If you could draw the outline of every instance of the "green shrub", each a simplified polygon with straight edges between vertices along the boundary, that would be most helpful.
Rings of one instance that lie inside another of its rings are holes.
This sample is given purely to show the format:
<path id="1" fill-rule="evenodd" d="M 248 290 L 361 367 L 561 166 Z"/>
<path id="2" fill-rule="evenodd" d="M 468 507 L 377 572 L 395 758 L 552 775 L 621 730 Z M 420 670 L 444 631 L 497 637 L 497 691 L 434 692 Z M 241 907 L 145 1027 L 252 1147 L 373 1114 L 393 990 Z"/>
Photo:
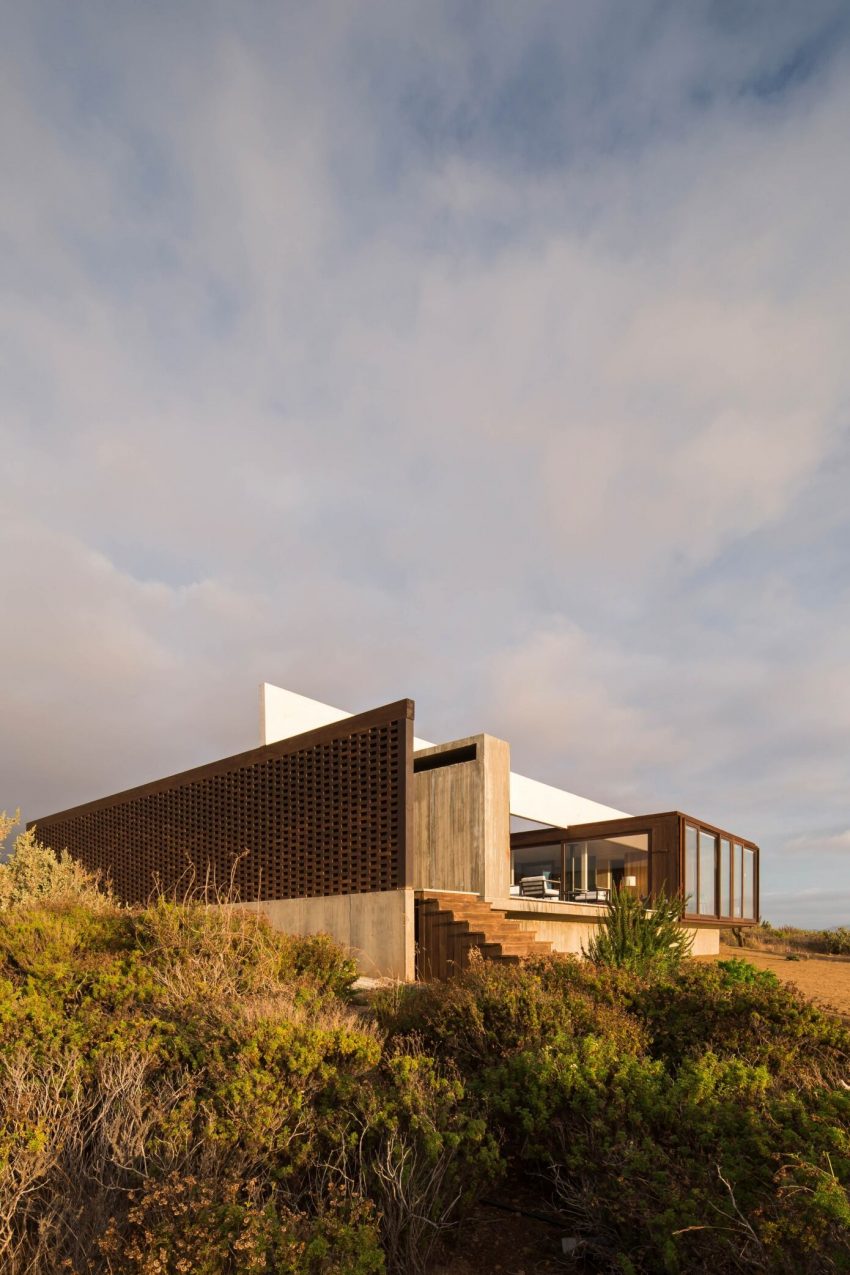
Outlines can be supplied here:
<path id="1" fill-rule="evenodd" d="M 563 1075 L 567 1083 L 556 1092 L 548 1133 L 552 1169 L 561 1206 L 573 1216 L 599 1257 L 619 1255 L 626 1270 L 668 1272 L 762 1270 L 794 1272 L 845 1269 L 850 1261 L 848 1184 L 850 1180 L 850 1096 L 834 1094 L 809 1101 L 800 1094 L 776 1092 L 766 1070 L 735 1059 L 721 1060 L 708 1051 L 671 1073 L 662 1062 L 636 1058 L 615 1061 L 603 1056 Z"/>
<path id="2" fill-rule="evenodd" d="M 673 1071 L 688 1059 L 709 1051 L 723 1058 L 742 1058 L 754 1065 L 765 1066 L 776 1080 L 796 1089 L 816 1089 L 826 1086 L 840 1086 L 850 1072 L 850 1034 L 837 1019 L 823 1012 L 793 987 L 776 979 L 741 979 L 722 967 L 724 963 L 708 963 L 686 962 L 674 976 L 635 983 L 629 995 L 630 1008 L 649 1035 L 649 1052 Z"/>
<path id="3" fill-rule="evenodd" d="M 347 1128 L 356 1132 L 357 1099 L 381 1060 L 381 1044 L 373 1025 L 345 1005 L 354 970 L 348 958 L 324 940 L 302 940 L 275 933 L 261 917 L 247 911 L 160 902 L 140 912 L 66 903 L 33 908 L 17 906 L 0 916 L 0 1267 L 5 1272 L 60 1270 L 67 1260 L 80 1271 L 154 1270 L 151 1255 L 121 1265 L 109 1244 L 146 1251 L 150 1235 L 165 1254 L 162 1270 L 182 1270 L 186 1243 L 197 1248 L 208 1271 L 369 1271 L 382 1269 L 374 1209 L 349 1191 L 331 1208 L 327 1186 Z M 176 1183 L 203 1182 L 203 1196 L 193 1197 L 205 1225 L 215 1223 L 205 1249 L 199 1242 L 201 1223 L 189 1225 Z M 247 1265 L 238 1257 L 250 1234 L 267 1256 Z M 137 1213 L 127 1213 L 127 1191 L 137 1192 Z M 317 1179 L 316 1165 L 330 1166 Z"/>
<path id="4" fill-rule="evenodd" d="M 504 1167 L 496 1142 L 475 1100 L 469 1094 L 456 1069 L 440 1063 L 409 1040 L 398 1042 L 388 1050 L 371 1089 L 361 1093 L 358 1108 L 362 1129 L 358 1147 L 360 1191 L 375 1202 L 380 1220 L 380 1232 L 390 1271 L 416 1275 L 427 1270 L 436 1246 L 487 1186 L 501 1178 Z"/>
<path id="5" fill-rule="evenodd" d="M 808 930 L 790 926 L 774 926 L 763 920 L 757 927 L 738 928 L 734 931 L 741 945 L 747 947 L 789 948 L 793 951 L 806 953 L 850 956 L 850 926 L 840 926 L 824 930 Z"/>
<path id="6" fill-rule="evenodd" d="M 612 966 L 642 975 L 655 971 L 675 969 L 690 952 L 693 945 L 693 935 L 682 926 L 684 901 L 677 898 L 668 899 L 663 892 L 653 900 L 651 908 L 646 907 L 638 896 L 626 888 L 614 889 L 608 905 L 606 918 L 591 938 L 584 954 L 595 964 Z"/>
<path id="7" fill-rule="evenodd" d="M 257 1272 L 261 1275 L 377 1275 L 386 1269 L 372 1204 L 341 1189 L 331 1189 L 314 1213 L 300 1212 L 280 1200 L 273 1184 L 229 1179 L 214 1185 L 177 1171 L 133 1194 L 125 1216 L 119 1221 L 113 1218 L 97 1246 L 105 1269 L 127 1275 L 239 1275 L 243 1272 Z"/>
<path id="8" fill-rule="evenodd" d="M 717 962 L 717 969 L 722 971 L 724 983 L 730 985 L 738 984 L 776 986 L 780 982 L 771 970 L 759 970 L 750 962 L 744 959 L 735 957 Z"/>
<path id="9" fill-rule="evenodd" d="M 409 987 L 377 998 L 373 1012 L 350 1004 L 353 963 L 326 938 L 299 939 L 277 933 L 252 909 L 165 902 L 137 911 L 67 895 L 27 906 L 21 900 L 0 913 L 0 1267 L 5 1275 L 66 1270 L 77 1275 L 243 1275 L 371 1275 L 383 1270 L 419 1275 L 483 1193 L 523 1177 L 583 1242 L 585 1269 L 642 1273 L 758 1270 L 809 1275 L 850 1269 L 850 1034 L 796 991 L 742 963 L 651 960 L 644 969 L 554 957 L 514 967 L 479 961 L 449 983 Z"/>
<path id="10" fill-rule="evenodd" d="M 582 1237 L 589 1269 L 642 1272 L 743 1271 L 815 1272 L 850 1269 L 847 1221 L 850 1172 L 850 1037 L 841 1025 L 775 979 L 751 978 L 738 964 L 686 962 L 643 978 L 627 970 L 553 958 L 523 968 L 477 965 L 450 983 L 411 989 L 382 1020 L 387 1031 L 414 1033 L 421 1047 L 456 1065 L 474 1110 L 480 1111 L 503 1148 L 509 1178 L 527 1175 L 540 1197 L 547 1188 L 569 1231 Z"/>
<path id="11" fill-rule="evenodd" d="M 558 958 L 536 964 L 512 966 L 480 961 L 447 982 L 411 987 L 398 1005 L 395 1000 L 386 1014 L 380 1002 L 376 1006 L 379 1022 L 392 1035 L 417 1035 L 440 1057 L 456 1063 L 465 1075 L 474 1075 L 506 1057 L 561 1036 L 605 1035 L 626 1051 L 639 1046 L 642 1032 L 635 1020 L 629 1020 L 616 1000 L 606 971 L 598 972 L 572 958 Z"/>
<path id="12" fill-rule="evenodd" d="M 57 853 L 38 842 L 35 828 L 18 834 L 11 851 L 4 851 L 0 863 L 0 910 L 21 906 L 31 906 L 53 901 L 77 901 L 92 909 L 114 906 L 109 890 L 97 874 L 89 873 L 63 849 Z M 9 834 L 20 821 L 20 812 L 10 817 L 5 811 L 0 813 L 0 850 L 4 847 Z"/>

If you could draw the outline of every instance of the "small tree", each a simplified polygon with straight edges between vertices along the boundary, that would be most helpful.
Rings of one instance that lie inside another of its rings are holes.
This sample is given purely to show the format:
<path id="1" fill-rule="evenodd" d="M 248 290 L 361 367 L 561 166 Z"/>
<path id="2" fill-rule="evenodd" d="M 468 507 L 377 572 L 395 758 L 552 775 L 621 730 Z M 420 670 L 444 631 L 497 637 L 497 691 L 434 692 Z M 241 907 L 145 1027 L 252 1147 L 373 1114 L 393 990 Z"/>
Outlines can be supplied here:
<path id="1" fill-rule="evenodd" d="M 675 969 L 691 952 L 694 936 L 685 929 L 682 922 L 685 901 L 679 898 L 670 898 L 662 891 L 647 908 L 638 896 L 626 888 L 614 889 L 608 908 L 608 916 L 591 938 L 587 948 L 582 948 L 583 954 L 595 964 L 623 968 L 643 976 L 655 971 Z"/>

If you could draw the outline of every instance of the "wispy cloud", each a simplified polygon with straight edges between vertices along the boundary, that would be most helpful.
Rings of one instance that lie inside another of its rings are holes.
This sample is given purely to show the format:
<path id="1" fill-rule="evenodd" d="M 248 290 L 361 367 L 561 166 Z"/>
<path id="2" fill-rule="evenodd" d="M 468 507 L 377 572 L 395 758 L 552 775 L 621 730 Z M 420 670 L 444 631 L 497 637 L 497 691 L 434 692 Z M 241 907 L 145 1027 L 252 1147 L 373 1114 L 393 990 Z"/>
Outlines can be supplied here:
<path id="1" fill-rule="evenodd" d="M 808 853 L 817 855 L 835 853 L 846 854 L 848 858 L 848 870 L 850 870 L 850 829 L 828 833 L 813 831 L 808 834 L 802 834 L 790 838 L 782 848 L 786 852 L 792 854 Z"/>

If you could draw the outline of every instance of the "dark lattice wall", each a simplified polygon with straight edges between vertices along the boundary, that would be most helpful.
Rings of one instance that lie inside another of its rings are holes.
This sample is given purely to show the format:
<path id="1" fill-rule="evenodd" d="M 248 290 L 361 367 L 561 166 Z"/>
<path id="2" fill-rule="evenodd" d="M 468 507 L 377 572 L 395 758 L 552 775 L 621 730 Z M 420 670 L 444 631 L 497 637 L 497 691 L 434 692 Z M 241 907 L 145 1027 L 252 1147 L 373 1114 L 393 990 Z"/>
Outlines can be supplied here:
<path id="1" fill-rule="evenodd" d="M 412 702 L 404 701 L 316 731 L 36 821 L 39 839 L 57 849 L 66 847 L 82 864 L 110 876 L 117 895 L 126 902 L 145 902 L 157 888 L 178 894 L 206 882 L 228 887 L 232 879 L 241 899 L 287 898 L 390 890 L 404 885 L 408 778 L 412 765 Z"/>

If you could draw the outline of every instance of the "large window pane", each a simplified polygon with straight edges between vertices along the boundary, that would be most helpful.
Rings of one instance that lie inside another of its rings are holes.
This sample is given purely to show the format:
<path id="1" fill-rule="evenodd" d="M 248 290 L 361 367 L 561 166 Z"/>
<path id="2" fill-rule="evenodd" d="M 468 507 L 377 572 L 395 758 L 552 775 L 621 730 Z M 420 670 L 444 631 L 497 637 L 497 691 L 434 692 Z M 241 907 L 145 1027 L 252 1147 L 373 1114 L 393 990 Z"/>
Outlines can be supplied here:
<path id="1" fill-rule="evenodd" d="M 548 889 L 556 889 L 560 886 L 561 866 L 561 847 L 559 843 L 516 847 L 511 850 L 512 870 L 512 885 L 517 888 L 525 877 L 545 877 Z"/>
<path id="2" fill-rule="evenodd" d="M 733 891 L 733 907 L 731 915 L 739 918 L 743 916 L 743 846 L 736 843 L 733 848 L 734 856 Z"/>
<path id="3" fill-rule="evenodd" d="M 685 858 L 685 879 L 686 911 L 694 914 L 698 908 L 697 899 L 698 852 L 697 829 L 690 825 L 686 825 Z"/>
<path id="4" fill-rule="evenodd" d="M 615 889 L 625 888 L 643 897 L 648 894 L 649 837 L 647 833 L 634 833 L 571 843 L 567 846 L 567 898 L 577 901 L 604 901 Z"/>
<path id="5" fill-rule="evenodd" d="M 755 854 L 753 850 L 745 847 L 743 853 L 743 915 L 745 919 L 755 919 L 755 901 L 754 876 Z"/>
<path id="6" fill-rule="evenodd" d="M 720 915 L 725 917 L 732 916 L 730 899 L 731 891 L 731 845 L 728 839 L 720 838 Z"/>
<path id="7" fill-rule="evenodd" d="M 715 872 L 717 838 L 703 829 L 699 830 L 699 864 L 698 911 L 700 915 L 716 915 L 717 909 Z"/>

